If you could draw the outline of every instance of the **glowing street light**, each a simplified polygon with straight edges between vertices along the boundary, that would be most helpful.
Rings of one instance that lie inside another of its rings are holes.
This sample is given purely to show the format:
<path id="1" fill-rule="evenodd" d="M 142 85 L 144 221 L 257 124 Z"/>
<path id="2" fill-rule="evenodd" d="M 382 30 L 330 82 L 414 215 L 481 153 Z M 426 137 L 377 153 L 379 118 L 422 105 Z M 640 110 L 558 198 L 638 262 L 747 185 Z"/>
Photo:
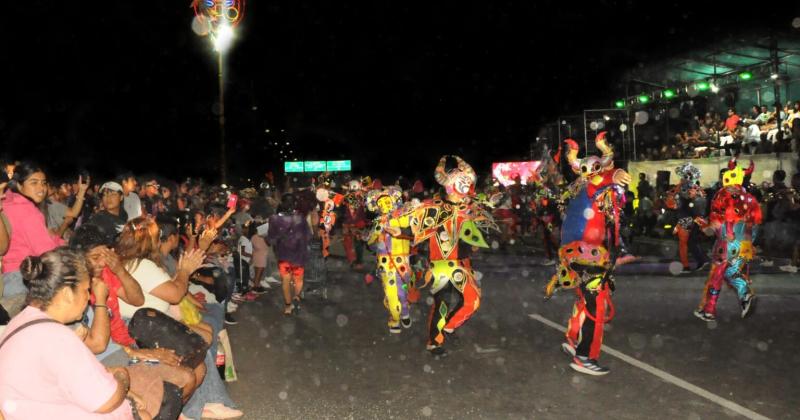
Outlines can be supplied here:
<path id="1" fill-rule="evenodd" d="M 752 79 L 753 75 L 752 73 L 748 71 L 744 71 L 744 72 L 739 73 L 739 78 L 742 80 L 748 80 Z"/>
<path id="2" fill-rule="evenodd" d="M 639 95 L 638 98 L 639 102 L 643 104 L 647 104 L 650 100 L 649 96 L 642 94 L 643 95 Z"/>
<path id="3" fill-rule="evenodd" d="M 676 94 L 674 90 L 670 89 L 667 89 L 663 91 L 663 96 L 668 99 L 669 99 L 673 98 Z"/>
<path id="4" fill-rule="evenodd" d="M 623 100 L 617 100 L 615 103 L 615 107 L 618 108 L 624 108 L 625 106 L 625 101 Z"/>

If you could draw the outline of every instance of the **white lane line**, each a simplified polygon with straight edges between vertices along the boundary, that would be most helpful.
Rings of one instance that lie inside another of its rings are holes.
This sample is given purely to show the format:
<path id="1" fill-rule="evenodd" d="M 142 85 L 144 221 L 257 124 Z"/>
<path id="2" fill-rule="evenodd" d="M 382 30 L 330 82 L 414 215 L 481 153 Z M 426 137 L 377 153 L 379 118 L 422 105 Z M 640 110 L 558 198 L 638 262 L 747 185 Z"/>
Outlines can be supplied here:
<path id="1" fill-rule="evenodd" d="M 606 345 L 602 345 L 602 351 L 627 363 L 654 375 L 665 381 L 684 389 L 741 415 L 751 419 L 764 420 L 769 418 L 694 385 L 664 371 L 627 355 Z M 529 314 L 529 317 L 563 333 L 566 333 L 566 328 L 538 314 Z"/>

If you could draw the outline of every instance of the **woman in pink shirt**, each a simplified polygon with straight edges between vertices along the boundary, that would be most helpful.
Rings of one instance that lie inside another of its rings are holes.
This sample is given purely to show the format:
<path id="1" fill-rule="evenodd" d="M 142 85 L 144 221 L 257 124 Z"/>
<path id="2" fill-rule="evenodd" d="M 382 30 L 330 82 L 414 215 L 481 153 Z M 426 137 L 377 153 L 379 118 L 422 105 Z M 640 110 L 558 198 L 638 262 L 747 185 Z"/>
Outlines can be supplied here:
<path id="1" fill-rule="evenodd" d="M 83 256 L 60 247 L 37 257 L 30 257 L 22 262 L 21 271 L 31 287 L 27 298 L 29 305 L 10 322 L 0 340 L 0 411 L 6 420 L 48 419 L 71 420 L 152 418 L 149 413 L 137 410 L 142 400 L 129 392 L 130 378 L 126 368 L 104 368 L 74 331 L 65 325 L 81 319 L 89 299 L 90 281 Z"/>
<path id="2" fill-rule="evenodd" d="M 28 256 L 38 256 L 61 245 L 63 241 L 57 236 L 48 231 L 43 213 L 39 206 L 45 201 L 48 192 L 46 175 L 41 167 L 29 162 L 24 162 L 15 167 L 14 173 L 9 183 L 9 189 L 6 193 L 2 203 L 2 210 L 7 229 L 10 235 L 9 247 L 7 252 L 2 259 L 3 287 L 0 291 L 0 296 L 11 296 L 25 294 L 26 290 L 19 270 L 21 262 Z M 64 223 L 69 224 L 71 220 L 68 215 Z"/>

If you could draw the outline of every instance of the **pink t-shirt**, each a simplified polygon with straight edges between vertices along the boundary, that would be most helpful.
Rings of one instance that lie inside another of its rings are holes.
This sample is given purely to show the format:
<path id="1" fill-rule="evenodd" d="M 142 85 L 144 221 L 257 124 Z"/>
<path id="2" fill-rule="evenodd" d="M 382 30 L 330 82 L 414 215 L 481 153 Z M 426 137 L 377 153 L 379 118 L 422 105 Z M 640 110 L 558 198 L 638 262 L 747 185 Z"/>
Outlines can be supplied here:
<path id="1" fill-rule="evenodd" d="M 53 235 L 48 231 L 43 213 L 25 196 L 8 190 L 3 201 L 3 211 L 11 226 L 11 236 L 8 250 L 2 259 L 2 273 L 18 271 L 22 261 L 29 256 L 38 256 L 63 244 L 63 240 Z"/>
<path id="2" fill-rule="evenodd" d="M 116 391 L 117 383 L 112 374 L 107 371 L 71 329 L 57 322 L 32 325 L 10 338 L 0 351 L 0 409 L 7 420 L 49 419 L 70 420 L 111 419 L 132 419 L 132 408 L 127 400 L 111 413 L 103 414 L 93 413 L 108 401 Z M 25 322 L 48 317 L 42 310 L 29 306 L 12 319 L 0 340 Z"/>

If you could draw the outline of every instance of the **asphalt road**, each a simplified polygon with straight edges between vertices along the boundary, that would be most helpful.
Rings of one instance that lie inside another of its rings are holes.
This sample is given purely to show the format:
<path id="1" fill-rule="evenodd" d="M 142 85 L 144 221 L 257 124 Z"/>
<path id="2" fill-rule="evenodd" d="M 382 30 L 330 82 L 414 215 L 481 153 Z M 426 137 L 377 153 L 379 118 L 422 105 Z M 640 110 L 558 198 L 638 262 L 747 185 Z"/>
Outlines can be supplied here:
<path id="1" fill-rule="evenodd" d="M 483 273 L 483 298 L 478 313 L 447 342 L 447 357 L 436 358 L 424 350 L 428 304 L 423 300 L 412 309 L 413 326 L 399 335 L 388 334 L 380 284 L 364 285 L 362 274 L 352 272 L 339 260 L 332 260 L 326 298 L 320 293 L 308 293 L 300 315 L 284 318 L 279 290 L 275 288 L 255 302 L 242 305 L 236 315 L 240 323 L 229 328 L 240 380 L 229 385 L 230 393 L 250 419 L 298 419 L 485 418 L 489 419 L 572 418 L 604 418 L 627 419 L 656 418 L 708 419 L 733 418 L 800 418 L 800 351 L 800 274 L 754 274 L 753 282 L 758 298 L 755 314 L 742 320 L 734 290 L 723 289 L 716 323 L 706 324 L 690 314 L 699 300 L 706 274 L 682 277 L 638 273 L 633 265 L 617 278 L 617 291 L 613 296 L 617 315 L 607 328 L 604 344 L 673 377 L 671 381 L 604 353 L 599 360 L 613 370 L 605 377 L 591 377 L 573 371 L 559 348 L 563 334 L 530 314 L 564 325 L 572 308 L 572 293 L 562 293 L 545 304 L 540 293 L 554 268 L 534 265 L 535 257 L 496 251 L 477 256 L 473 267 Z M 722 407 L 730 402 L 742 409 Z"/>

